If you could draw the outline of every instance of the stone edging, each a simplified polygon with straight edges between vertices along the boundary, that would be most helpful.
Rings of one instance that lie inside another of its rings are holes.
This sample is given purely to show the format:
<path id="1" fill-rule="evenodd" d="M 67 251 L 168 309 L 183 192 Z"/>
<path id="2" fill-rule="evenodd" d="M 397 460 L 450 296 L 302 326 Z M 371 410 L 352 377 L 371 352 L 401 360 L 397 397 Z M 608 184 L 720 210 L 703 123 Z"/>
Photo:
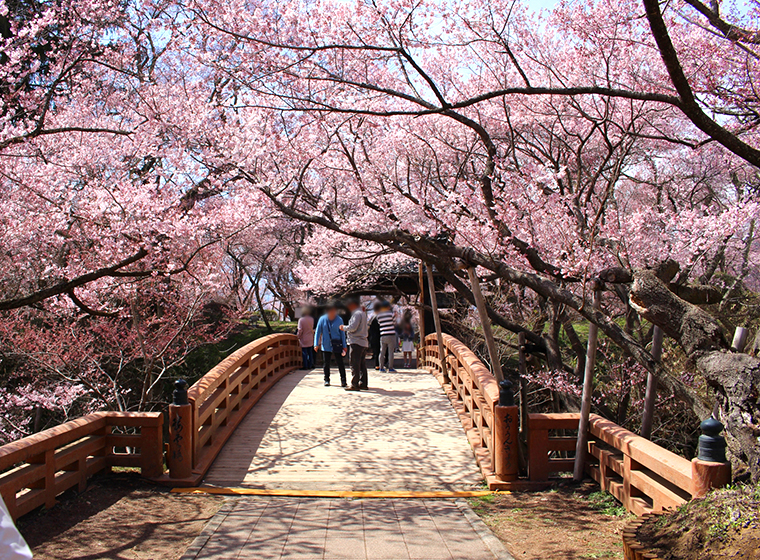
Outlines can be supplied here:
<path id="1" fill-rule="evenodd" d="M 482 520 L 470 507 L 466 500 L 461 499 L 457 499 L 455 503 L 474 530 L 477 533 L 494 556 L 496 560 L 515 560 L 503 544 L 485 524 Z"/>
<path id="2" fill-rule="evenodd" d="M 656 555 L 657 554 L 641 544 L 638 538 L 638 531 L 641 526 L 652 517 L 657 517 L 662 514 L 656 513 L 647 513 L 627 523 L 622 530 L 622 535 L 625 560 L 663 560 Z"/>
<path id="3" fill-rule="evenodd" d="M 226 499 L 218 511 L 206 525 L 198 536 L 194 540 L 180 559 L 181 560 L 196 560 L 203 548 L 229 514 L 232 512 L 239 498 L 234 497 Z"/>

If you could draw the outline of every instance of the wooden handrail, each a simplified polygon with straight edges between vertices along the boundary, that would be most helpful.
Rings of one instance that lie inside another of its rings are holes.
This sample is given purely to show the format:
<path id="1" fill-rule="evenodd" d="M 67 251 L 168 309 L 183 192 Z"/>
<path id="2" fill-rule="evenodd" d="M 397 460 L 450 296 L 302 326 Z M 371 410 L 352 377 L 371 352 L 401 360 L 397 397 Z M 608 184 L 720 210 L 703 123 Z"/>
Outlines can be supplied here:
<path id="1" fill-rule="evenodd" d="M 599 483 L 603 490 L 610 492 L 630 511 L 638 515 L 678 506 L 712 487 L 723 485 L 730 481 L 730 465 L 686 459 L 596 414 L 590 414 L 588 437 L 588 460 L 585 466 L 586 473 Z M 528 414 L 529 478 L 534 481 L 548 480 L 550 473 L 572 471 L 574 459 L 549 457 L 556 452 L 574 451 L 575 436 L 553 435 L 549 432 L 577 430 L 580 415 L 576 413 L 558 414 Z"/>
<path id="2" fill-rule="evenodd" d="M 494 470 L 494 452 L 493 435 L 494 409 L 499 399 L 498 383 L 489 370 L 467 346 L 451 335 L 443 334 L 445 358 L 447 365 L 448 380 L 444 379 L 436 334 L 426 336 L 420 354 L 423 368 L 426 368 L 438 378 L 459 416 L 483 474 L 492 489 L 500 488 Z"/>
<path id="3" fill-rule="evenodd" d="M 548 482 L 553 473 L 572 472 L 577 436 L 566 434 L 578 431 L 579 413 L 529 414 L 527 422 L 528 479 L 503 482 L 494 477 L 492 465 L 493 451 L 506 443 L 494 441 L 494 412 L 499 393 L 496 379 L 472 351 L 456 338 L 443 334 L 444 348 L 441 357 L 436 335 L 427 335 L 420 351 L 422 366 L 437 376 L 459 415 L 489 487 L 507 489 L 528 487 Z M 680 505 L 692 497 L 701 495 L 711 487 L 723 485 L 730 481 L 730 465 L 685 459 L 595 414 L 591 414 L 588 432 L 588 459 L 584 470 L 606 490 L 618 498 L 629 511 L 638 514 Z M 441 359 L 446 360 L 451 384 L 442 378 Z"/>
<path id="4" fill-rule="evenodd" d="M 139 467 L 143 476 L 151 478 L 159 477 L 163 473 L 162 413 L 148 413 L 96 412 L 10 443 L 0 447 L 0 493 L 14 519 L 40 506 L 52 507 L 58 495 L 74 486 L 83 492 L 88 478 L 97 472 L 115 467 Z M 137 428 L 139 433 L 112 433 L 112 427 Z"/>
<path id="5" fill-rule="evenodd" d="M 300 343 L 295 335 L 282 333 L 269 335 L 258 339 L 241 348 L 226 358 L 190 387 L 187 392 L 191 413 L 191 424 L 188 428 L 192 444 L 192 476 L 186 480 L 168 480 L 171 485 L 195 485 L 201 480 L 234 430 L 253 406 L 277 381 L 300 366 L 302 358 Z"/>

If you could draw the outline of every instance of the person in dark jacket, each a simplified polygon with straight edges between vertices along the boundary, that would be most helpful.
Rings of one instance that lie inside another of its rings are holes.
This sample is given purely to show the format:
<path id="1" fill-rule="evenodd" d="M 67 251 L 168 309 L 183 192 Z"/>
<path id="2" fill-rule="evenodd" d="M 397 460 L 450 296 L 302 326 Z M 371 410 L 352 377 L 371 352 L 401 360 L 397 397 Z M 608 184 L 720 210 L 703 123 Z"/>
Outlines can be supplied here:
<path id="1" fill-rule="evenodd" d="M 380 366 L 379 363 L 381 342 L 380 341 L 380 327 L 377 319 L 377 315 L 382 307 L 380 301 L 374 303 L 373 310 L 374 314 L 369 324 L 369 345 L 372 353 L 375 370 L 379 370 Z"/>

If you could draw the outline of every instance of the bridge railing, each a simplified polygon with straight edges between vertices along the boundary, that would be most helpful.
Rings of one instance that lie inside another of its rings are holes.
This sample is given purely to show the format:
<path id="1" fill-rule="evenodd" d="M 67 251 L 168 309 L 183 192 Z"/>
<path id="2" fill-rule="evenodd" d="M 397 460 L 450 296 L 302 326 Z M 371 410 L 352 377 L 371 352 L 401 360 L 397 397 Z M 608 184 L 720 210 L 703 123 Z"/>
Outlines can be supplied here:
<path id="1" fill-rule="evenodd" d="M 573 471 L 577 435 L 566 435 L 578 430 L 579 418 L 578 413 L 529 414 L 525 439 L 527 446 L 527 476 L 517 480 L 507 481 L 495 476 L 493 465 L 496 450 L 519 445 L 518 441 L 499 441 L 493 437 L 493 433 L 506 433 L 496 427 L 493 411 L 498 409 L 498 393 L 495 377 L 462 342 L 448 335 L 444 335 L 443 357 L 448 365 L 450 381 L 443 379 L 440 354 L 436 336 L 429 335 L 420 351 L 422 365 L 438 377 L 458 413 L 475 451 L 482 471 L 491 489 L 516 489 L 548 484 L 552 475 Z M 690 461 L 593 413 L 590 418 L 585 471 L 606 491 L 612 494 L 631 512 L 640 514 L 677 506 L 694 497 L 703 496 L 708 489 L 729 484 L 731 477 L 730 464 L 708 462 L 697 459 Z"/>
<path id="2" fill-rule="evenodd" d="M 296 336 L 291 334 L 273 334 L 256 340 L 238 350 L 217 365 L 187 390 L 188 408 L 170 406 L 170 448 L 169 453 L 170 483 L 177 485 L 196 485 L 206 473 L 216 457 L 237 426 L 258 400 L 278 381 L 287 374 L 300 367 L 302 358 L 300 345 Z"/>
<path id="3" fill-rule="evenodd" d="M 52 507 L 57 496 L 75 486 L 81 491 L 85 489 L 88 478 L 98 472 L 115 467 L 138 467 L 145 478 L 159 477 L 163 472 L 163 448 L 162 437 L 163 415 L 159 413 L 96 412 L 10 443 L 0 447 L 0 493 L 14 519 L 40 506 Z M 127 429 L 115 434 L 113 428 Z"/>
<path id="4" fill-rule="evenodd" d="M 466 345 L 452 336 L 443 333 L 444 348 L 442 356 L 435 335 L 428 335 L 420 352 L 423 363 L 422 367 L 428 368 L 437 378 L 447 392 L 450 399 L 462 422 L 463 426 L 478 459 L 478 463 L 487 479 L 493 479 L 495 475 L 494 468 L 496 447 L 494 443 L 494 411 L 499 398 L 498 383 L 490 371 Z M 444 379 L 441 363 L 445 359 L 449 379 Z"/>

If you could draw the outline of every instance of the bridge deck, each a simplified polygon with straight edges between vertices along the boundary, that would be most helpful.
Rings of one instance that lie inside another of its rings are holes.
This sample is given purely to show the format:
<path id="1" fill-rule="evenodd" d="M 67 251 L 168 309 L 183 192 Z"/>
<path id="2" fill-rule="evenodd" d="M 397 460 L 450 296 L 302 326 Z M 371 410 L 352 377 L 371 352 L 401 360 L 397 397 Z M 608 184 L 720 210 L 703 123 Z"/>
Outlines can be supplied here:
<path id="1" fill-rule="evenodd" d="M 347 392 L 340 388 L 337 372 L 333 371 L 333 387 L 324 387 L 320 370 L 295 372 L 287 376 L 268 392 L 241 423 L 206 476 L 205 484 L 217 486 L 299 490 L 396 490 L 400 491 L 471 490 L 479 486 L 482 479 L 471 449 L 454 410 L 434 377 L 426 372 L 404 370 L 397 373 L 370 372 L 370 391 L 358 393 Z"/>
<path id="2" fill-rule="evenodd" d="M 370 390 L 362 393 L 347 392 L 338 386 L 324 387 L 321 371 L 297 371 L 285 377 L 262 398 L 235 431 L 207 475 L 205 485 L 299 491 L 465 491 L 480 488 L 481 476 L 458 417 L 435 378 L 426 372 L 405 370 L 395 373 L 370 372 Z M 514 560 L 463 500 L 397 499 L 333 499 L 238 496 L 229 501 L 181 560 L 226 560 L 236 558 L 326 560 L 385 560 Z"/>

